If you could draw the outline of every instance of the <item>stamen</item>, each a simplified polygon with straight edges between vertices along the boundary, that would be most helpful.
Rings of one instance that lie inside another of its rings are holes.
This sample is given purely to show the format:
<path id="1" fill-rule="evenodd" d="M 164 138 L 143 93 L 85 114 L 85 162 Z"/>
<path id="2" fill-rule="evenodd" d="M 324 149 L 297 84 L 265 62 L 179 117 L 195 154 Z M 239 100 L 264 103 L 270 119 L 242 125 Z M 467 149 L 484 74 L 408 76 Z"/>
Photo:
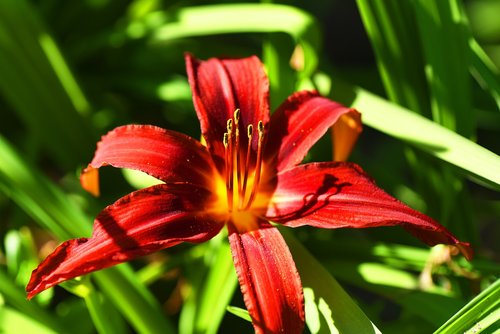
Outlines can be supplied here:
<path id="1" fill-rule="evenodd" d="M 260 120 L 257 125 L 258 136 L 257 145 L 257 154 L 253 170 L 254 175 L 251 186 L 252 188 L 247 197 L 248 179 L 253 160 L 252 158 L 253 154 L 252 145 L 254 137 L 253 124 L 247 125 L 247 135 L 248 139 L 245 160 L 242 160 L 244 152 L 240 152 L 240 130 L 239 126 L 240 114 L 240 110 L 236 109 L 231 119 L 227 120 L 227 132 L 224 133 L 223 142 L 225 150 L 225 173 L 226 189 L 228 208 L 229 213 L 233 211 L 235 202 L 234 195 L 234 184 L 237 183 L 237 205 L 236 209 L 239 211 L 246 210 L 250 207 L 255 199 L 259 189 L 262 165 L 264 140 L 264 124 Z"/>
<path id="2" fill-rule="evenodd" d="M 263 141 L 264 137 L 264 126 L 262 121 L 258 121 L 258 143 L 256 163 L 255 170 L 255 175 L 251 194 L 249 199 L 245 207 L 245 210 L 248 209 L 254 200 L 259 187 L 262 162 Z"/>
<path id="3" fill-rule="evenodd" d="M 240 114 L 240 110 L 238 107 L 234 112 L 234 116 L 233 114 L 236 123 L 238 122 Z"/>
<path id="4" fill-rule="evenodd" d="M 230 213 L 232 210 L 232 199 L 233 195 L 231 189 L 231 184 L 230 180 L 232 179 L 232 172 L 230 164 L 230 160 L 231 152 L 229 146 L 229 133 L 224 133 L 223 139 L 223 143 L 225 148 L 225 168 L 226 176 L 225 174 L 227 200 Z"/>
<path id="5" fill-rule="evenodd" d="M 248 174 L 249 163 L 250 163 L 251 148 L 253 136 L 253 126 L 251 123 L 247 128 L 247 133 L 248 141 L 246 157 L 244 168 L 243 184 L 240 198 L 239 199 L 239 208 L 240 210 L 243 205 L 243 204 L 245 197 L 247 184 Z"/>
<path id="6" fill-rule="evenodd" d="M 236 173 L 238 189 L 238 197 L 241 197 L 242 193 L 241 192 L 242 187 L 241 180 L 241 163 L 240 152 L 239 145 L 240 147 L 239 132 L 239 125 L 240 109 L 236 109 L 233 115 L 234 119 L 235 131 L 235 146 L 234 153 L 236 156 Z"/>
<path id="7" fill-rule="evenodd" d="M 228 203 L 229 211 L 232 211 L 233 205 L 233 153 L 234 149 L 233 144 L 233 120 L 228 118 L 227 125 L 228 143 L 228 147 L 226 151 L 226 157 L 225 157 L 227 165 L 226 168 L 227 179 L 226 184 L 227 189 Z"/>

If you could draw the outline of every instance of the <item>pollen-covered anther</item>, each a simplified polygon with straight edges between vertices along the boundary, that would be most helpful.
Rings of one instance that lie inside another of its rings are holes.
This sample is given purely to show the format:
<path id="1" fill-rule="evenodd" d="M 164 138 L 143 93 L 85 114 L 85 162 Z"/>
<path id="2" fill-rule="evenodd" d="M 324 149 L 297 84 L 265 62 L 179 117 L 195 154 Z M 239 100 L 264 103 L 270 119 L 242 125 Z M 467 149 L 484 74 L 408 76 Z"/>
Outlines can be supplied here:
<path id="1" fill-rule="evenodd" d="M 258 135 L 256 156 L 252 146 L 254 139 L 254 127 L 251 123 L 247 127 L 247 139 L 246 150 L 242 145 L 244 142 L 240 136 L 240 110 L 236 109 L 232 118 L 227 121 L 227 131 L 224 135 L 223 142 L 225 149 L 225 176 L 228 210 L 230 213 L 234 210 L 243 211 L 248 210 L 255 199 L 259 186 L 262 163 L 262 155 L 264 135 L 264 126 L 262 121 L 258 122 L 257 127 Z"/>

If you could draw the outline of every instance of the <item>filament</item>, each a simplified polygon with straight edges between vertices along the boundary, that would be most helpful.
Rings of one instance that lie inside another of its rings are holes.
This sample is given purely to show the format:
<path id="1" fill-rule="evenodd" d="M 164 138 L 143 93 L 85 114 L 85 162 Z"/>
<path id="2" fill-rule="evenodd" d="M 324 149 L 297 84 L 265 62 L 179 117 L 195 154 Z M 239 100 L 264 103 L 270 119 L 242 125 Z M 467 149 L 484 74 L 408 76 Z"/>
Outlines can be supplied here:
<path id="1" fill-rule="evenodd" d="M 240 134 L 240 110 L 236 109 L 232 118 L 227 120 L 227 132 L 224 133 L 223 142 L 225 150 L 225 176 L 228 211 L 232 213 L 234 204 L 235 182 L 237 187 L 236 191 L 237 197 L 237 210 L 246 210 L 250 207 L 258 193 L 261 173 L 264 136 L 264 126 L 262 121 L 258 121 L 257 128 L 258 136 L 256 158 L 253 171 L 253 181 L 251 184 L 251 189 L 249 192 L 249 175 L 252 162 L 252 143 L 255 135 L 252 123 L 247 126 L 247 138 L 248 138 L 244 163 L 242 166 L 242 158 Z"/>

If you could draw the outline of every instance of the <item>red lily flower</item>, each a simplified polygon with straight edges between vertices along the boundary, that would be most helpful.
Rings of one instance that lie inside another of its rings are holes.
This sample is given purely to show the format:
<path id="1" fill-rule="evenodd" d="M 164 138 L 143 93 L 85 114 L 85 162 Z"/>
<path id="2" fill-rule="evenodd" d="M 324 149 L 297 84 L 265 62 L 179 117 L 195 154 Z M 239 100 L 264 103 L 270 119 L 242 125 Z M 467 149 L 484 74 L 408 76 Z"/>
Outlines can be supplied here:
<path id="1" fill-rule="evenodd" d="M 166 183 L 131 193 L 104 209 L 96 218 L 92 237 L 70 240 L 63 243 L 34 270 L 27 288 L 28 299 L 48 288 L 66 280 L 184 242 L 200 243 L 209 240 L 227 226 L 235 266 L 246 305 L 257 333 L 300 333 L 304 325 L 304 306 L 301 282 L 289 250 L 278 230 L 269 221 L 293 227 L 308 225 L 324 228 L 352 227 L 357 228 L 400 225 L 429 245 L 441 243 L 456 245 L 468 259 L 473 255 L 469 244 L 458 240 L 442 226 L 430 218 L 408 207 L 384 192 L 356 164 L 337 162 L 312 163 L 297 166 L 310 148 L 341 116 L 355 111 L 320 96 L 314 92 L 298 92 L 289 97 L 270 118 L 269 114 L 267 77 L 258 58 L 200 61 L 186 54 L 187 71 L 196 109 L 206 146 L 186 135 L 152 126 L 131 125 L 117 128 L 102 138 L 92 161 L 81 175 L 82 186 L 97 195 L 97 169 L 106 165 L 143 171 Z"/>

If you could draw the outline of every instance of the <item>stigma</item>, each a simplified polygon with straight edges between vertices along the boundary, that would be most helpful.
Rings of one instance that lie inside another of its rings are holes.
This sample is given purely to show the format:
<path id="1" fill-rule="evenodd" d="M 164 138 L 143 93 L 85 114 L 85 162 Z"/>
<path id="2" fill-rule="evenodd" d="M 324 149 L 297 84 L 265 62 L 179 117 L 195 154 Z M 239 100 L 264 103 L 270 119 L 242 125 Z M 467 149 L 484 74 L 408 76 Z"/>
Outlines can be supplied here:
<path id="1" fill-rule="evenodd" d="M 262 167 L 262 159 L 264 136 L 264 126 L 262 121 L 257 122 L 257 151 L 255 156 L 252 150 L 252 144 L 254 140 L 255 133 L 253 124 L 249 124 L 246 129 L 246 148 L 244 138 L 240 133 L 240 110 L 236 109 L 232 118 L 227 120 L 227 132 L 224 133 L 223 140 L 225 151 L 225 170 L 224 174 L 225 178 L 228 212 L 239 211 L 247 211 L 251 206 L 255 199 L 259 189 L 260 179 Z"/>

